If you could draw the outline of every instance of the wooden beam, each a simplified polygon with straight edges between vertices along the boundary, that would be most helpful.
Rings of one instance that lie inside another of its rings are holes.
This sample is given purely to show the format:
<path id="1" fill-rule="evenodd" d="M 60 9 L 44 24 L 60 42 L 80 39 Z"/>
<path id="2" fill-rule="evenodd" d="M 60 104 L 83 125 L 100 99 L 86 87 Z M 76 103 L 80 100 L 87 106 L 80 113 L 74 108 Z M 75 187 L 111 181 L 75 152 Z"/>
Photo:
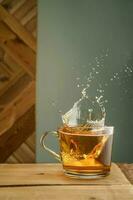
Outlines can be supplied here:
<path id="1" fill-rule="evenodd" d="M 31 150 L 28 145 L 24 142 L 13 154 L 13 155 L 19 162 L 20 163 L 31 163 L 35 162 L 35 148 L 34 151 Z"/>
<path id="2" fill-rule="evenodd" d="M 12 14 L 17 10 L 24 4 L 26 0 L 18 0 L 20 1 L 16 0 L 12 0 L 9 2 L 6 1 L 8 0 L 3 0 L 2 5 L 3 7 L 7 8 L 8 11 Z"/>
<path id="3" fill-rule="evenodd" d="M 9 5 L 10 4 L 12 0 L 1 0 L 0 4 L 1 3 L 3 5 Z"/>
<path id="4" fill-rule="evenodd" d="M 6 9 L 2 8 L 4 7 L 0 5 L 0 17 L 10 28 L 14 33 L 18 35 L 19 38 L 20 36 L 21 40 L 22 40 L 34 51 L 36 52 L 36 41 L 34 37 L 19 23 L 19 21 L 14 18 L 11 14 L 6 11 Z"/>
<path id="5" fill-rule="evenodd" d="M 6 161 L 6 163 L 12 164 L 15 163 L 13 164 L 19 163 L 19 162 L 14 155 L 13 155 L 9 156 L 9 157 Z"/>
<path id="6" fill-rule="evenodd" d="M 0 105 L 6 105 L 10 103 L 16 99 L 20 94 L 21 96 L 21 92 L 22 94 L 25 89 L 26 89 L 27 85 L 29 85 L 31 81 L 30 77 L 26 74 L 23 75 L 23 76 L 19 78 L 19 80 L 6 91 L 0 98 Z"/>
<path id="7" fill-rule="evenodd" d="M 8 68 L 11 72 L 12 70 L 13 75 L 15 75 L 19 73 L 20 71 L 24 71 L 25 72 L 21 66 L 13 59 L 7 54 L 6 53 L 5 51 L 4 60 L 3 58 L 5 65 L 6 63 L 6 68 Z"/>
<path id="8" fill-rule="evenodd" d="M 15 105 L 16 109 L 16 119 L 17 119 L 23 115 L 25 113 L 26 113 L 29 108 L 35 104 L 35 84 L 36 83 L 32 82 L 23 90 L 25 91 L 21 91 L 23 92 L 18 96 L 16 98 L 12 104 L 10 106 L 13 104 Z"/>
<path id="9" fill-rule="evenodd" d="M 27 140 L 14 152 L 11 155 L 5 162 L 8 163 L 31 163 L 35 162 L 35 133 L 34 133 L 30 136 L 29 136 Z"/>
<path id="10" fill-rule="evenodd" d="M 3 91 L 4 89 L 5 91 L 6 86 L 10 84 L 10 82 L 11 78 L 9 73 L 5 70 L 4 69 L 2 66 L 3 66 L 1 62 L 0 65 L 0 96 Z"/>
<path id="11" fill-rule="evenodd" d="M 36 31 L 37 19 L 36 17 L 32 18 L 25 26 L 25 27 L 28 31 L 33 32 L 35 29 Z"/>
<path id="12" fill-rule="evenodd" d="M 6 40 L 15 39 L 16 37 L 16 35 L 9 29 L 7 25 L 2 22 L 0 22 L 0 42 L 5 42 Z"/>
<path id="13" fill-rule="evenodd" d="M 37 8 L 35 7 L 33 8 L 29 11 L 27 15 L 24 16 L 21 20 L 21 24 L 25 25 L 26 24 L 31 20 L 32 20 L 32 18 L 36 17 L 37 13 Z"/>
<path id="14" fill-rule="evenodd" d="M 13 124 L 15 120 L 15 114 L 14 109 L 15 111 L 14 106 L 11 107 L 9 107 L 9 108 L 5 110 L 5 107 L 2 107 L 0 108 L 2 111 L 0 115 L 0 136 L 9 129 L 10 129 Z"/>
<path id="15" fill-rule="evenodd" d="M 14 73 L 11 67 L 6 65 L 3 60 L 5 59 L 3 58 L 1 62 L 0 60 L 0 68 L 2 68 L 11 76 L 13 76 Z"/>
<path id="16" fill-rule="evenodd" d="M 35 107 L 33 106 L 34 107 L 30 108 L 28 112 L 27 112 L 17 120 L 15 124 L 8 130 L 3 134 L 0 137 L 0 163 L 4 162 L 23 142 L 35 131 Z"/>
<path id="17" fill-rule="evenodd" d="M 6 51 L 6 53 L 10 55 L 10 57 L 16 61 L 20 66 L 24 68 L 27 73 L 34 79 L 35 77 L 35 72 L 36 60 L 36 56 L 34 52 L 27 46 L 21 41 L 16 39 L 17 40 L 11 40 L 6 42 L 2 44 L 1 43 L 1 47 Z"/>
<path id="18" fill-rule="evenodd" d="M 27 0 L 29 1 L 25 1 L 25 2 L 19 9 L 18 8 L 14 14 L 15 18 L 19 20 L 21 20 L 25 15 L 26 17 L 27 13 L 29 13 L 32 8 L 36 6 L 37 2 L 36 0 Z"/>
<path id="19" fill-rule="evenodd" d="M 35 151 L 35 142 L 36 144 L 35 139 L 35 133 L 33 133 L 25 142 L 29 147 L 32 151 Z"/>
<path id="20" fill-rule="evenodd" d="M 35 29 L 32 33 L 32 35 L 36 38 L 37 37 L 37 33 Z"/>
<path id="21" fill-rule="evenodd" d="M 7 113 L 10 109 L 14 108 L 14 119 L 13 123 L 23 115 L 27 112 L 27 110 L 31 108 L 35 103 L 35 84 L 36 83 L 32 82 L 30 83 L 22 90 L 20 90 L 20 93 L 13 98 L 8 104 L 3 105 L 4 108 L 1 113 L 1 119 L 3 119 L 4 121 L 5 117 L 5 113 Z M 3 134 L 4 131 L 1 130 L 0 135 Z M 1 120 L 0 123 L 1 124 L 4 122 Z"/>
<path id="22" fill-rule="evenodd" d="M 1 109 L 0 112 L 0 136 L 4 135 L 7 130 L 10 129 L 13 124 L 30 109 L 35 103 L 35 82 L 33 81 L 28 83 L 27 81 L 29 81 L 23 77 L 18 82 L 7 91 L 7 94 L 3 95 L 0 100 Z M 29 84 L 26 84 L 27 83 Z"/>
<path id="23" fill-rule="evenodd" d="M 0 49 L 0 61 L 3 59 L 4 55 L 4 51 L 1 47 Z"/>
<path id="24" fill-rule="evenodd" d="M 9 70 L 11 68 L 7 68 L 9 67 L 5 64 L 6 63 L 0 62 L 0 71 L 1 73 L 2 68 L 4 72 L 8 74 L 8 78 L 10 79 L 4 82 L 2 83 L 4 83 L 3 88 L 1 83 L 0 88 L 0 96 L 1 96 L 13 85 L 18 81 L 20 77 L 24 75 L 24 72 L 21 67 L 20 70 L 18 70 L 16 74 Z"/>

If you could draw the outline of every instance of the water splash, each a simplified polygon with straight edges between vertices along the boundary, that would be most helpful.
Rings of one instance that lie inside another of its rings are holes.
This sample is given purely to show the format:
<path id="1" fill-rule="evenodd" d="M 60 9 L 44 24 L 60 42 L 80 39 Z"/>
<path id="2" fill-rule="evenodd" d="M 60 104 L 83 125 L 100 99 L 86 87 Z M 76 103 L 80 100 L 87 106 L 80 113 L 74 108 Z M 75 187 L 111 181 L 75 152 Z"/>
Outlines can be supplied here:
<path id="1" fill-rule="evenodd" d="M 120 84 L 120 81 L 121 73 L 125 73 L 127 75 L 126 76 L 130 77 L 132 72 L 133 72 L 133 67 L 131 66 L 125 65 L 123 66 L 121 71 L 119 72 L 114 72 L 109 78 L 108 76 L 108 81 L 103 83 L 98 83 L 98 84 L 96 91 L 96 95 L 93 99 L 90 95 L 89 92 L 90 87 L 93 87 L 93 81 L 95 81 L 100 74 L 102 69 L 104 68 L 104 63 L 105 59 L 109 56 L 109 50 L 108 48 L 104 55 L 101 55 L 94 58 L 95 62 L 93 63 L 89 63 L 88 65 L 90 69 L 88 76 L 85 75 L 85 82 L 87 83 L 82 83 L 80 77 L 75 78 L 78 83 L 77 82 L 77 87 L 81 89 L 81 96 L 78 101 L 76 101 L 71 109 L 63 115 L 62 116 L 63 123 L 70 127 L 77 126 L 100 127 L 104 126 L 105 122 L 106 113 L 105 106 L 108 102 L 108 100 L 104 98 L 104 94 L 105 90 L 111 84 L 115 81 L 119 81 Z M 125 89 L 125 93 L 129 92 Z M 86 67 L 85 65 L 81 67 Z"/>

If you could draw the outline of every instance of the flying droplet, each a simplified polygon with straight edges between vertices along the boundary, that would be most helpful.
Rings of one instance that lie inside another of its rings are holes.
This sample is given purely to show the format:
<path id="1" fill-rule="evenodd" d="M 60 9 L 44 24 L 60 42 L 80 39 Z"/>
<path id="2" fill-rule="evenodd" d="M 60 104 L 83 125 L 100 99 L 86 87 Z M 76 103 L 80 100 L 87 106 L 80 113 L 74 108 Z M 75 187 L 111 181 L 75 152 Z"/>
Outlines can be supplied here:
<path id="1" fill-rule="evenodd" d="M 54 101 L 52 102 L 52 106 L 55 106 L 56 105 Z"/>
<path id="2" fill-rule="evenodd" d="M 104 92 L 102 91 L 104 90 L 99 90 L 100 93 Z"/>
<path id="3" fill-rule="evenodd" d="M 79 76 L 78 78 L 77 76 L 76 80 L 80 80 Z"/>

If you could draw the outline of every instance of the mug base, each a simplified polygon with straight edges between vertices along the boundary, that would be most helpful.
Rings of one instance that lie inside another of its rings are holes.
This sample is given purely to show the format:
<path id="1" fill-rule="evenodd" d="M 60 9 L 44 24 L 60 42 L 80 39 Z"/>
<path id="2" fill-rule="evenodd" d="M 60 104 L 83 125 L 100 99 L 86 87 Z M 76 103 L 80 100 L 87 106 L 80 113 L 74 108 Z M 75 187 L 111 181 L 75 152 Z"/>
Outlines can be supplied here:
<path id="1" fill-rule="evenodd" d="M 110 172 L 106 172 L 92 173 L 82 173 L 70 171 L 64 170 L 64 174 L 67 176 L 71 178 L 80 179 L 99 179 L 107 176 L 111 173 Z"/>

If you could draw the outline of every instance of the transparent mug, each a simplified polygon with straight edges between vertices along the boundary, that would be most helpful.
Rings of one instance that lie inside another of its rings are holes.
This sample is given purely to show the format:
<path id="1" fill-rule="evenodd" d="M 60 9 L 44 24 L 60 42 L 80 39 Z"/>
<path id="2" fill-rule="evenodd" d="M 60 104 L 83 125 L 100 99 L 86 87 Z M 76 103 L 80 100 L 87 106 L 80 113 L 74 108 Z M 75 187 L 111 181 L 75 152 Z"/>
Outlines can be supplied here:
<path id="1" fill-rule="evenodd" d="M 111 127 L 105 126 L 101 128 L 94 128 L 89 130 L 79 131 L 76 128 L 77 132 L 71 130 L 64 127 L 58 129 L 58 131 L 45 132 L 42 136 L 40 140 L 40 142 L 43 148 L 50 153 L 58 160 L 60 161 L 63 167 L 64 171 L 65 174 L 71 177 L 86 179 L 91 179 L 103 177 L 109 174 L 110 173 L 111 163 L 111 159 L 112 147 L 113 137 L 114 127 Z M 56 153 L 45 145 L 46 141 L 46 137 L 48 134 L 52 134 L 58 137 L 59 141 L 60 149 L 60 155 Z"/>

